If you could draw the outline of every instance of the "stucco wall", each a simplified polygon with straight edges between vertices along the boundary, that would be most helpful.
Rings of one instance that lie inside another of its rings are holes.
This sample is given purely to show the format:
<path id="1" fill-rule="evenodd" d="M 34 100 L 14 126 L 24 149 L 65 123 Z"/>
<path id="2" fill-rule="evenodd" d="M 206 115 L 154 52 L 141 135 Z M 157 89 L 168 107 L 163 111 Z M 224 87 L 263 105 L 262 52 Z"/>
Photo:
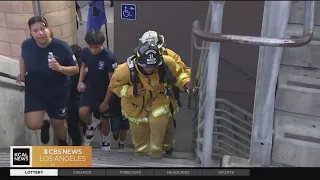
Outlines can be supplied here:
<path id="1" fill-rule="evenodd" d="M 53 32 L 54 36 L 58 38 L 60 38 L 64 40 L 70 44 L 70 45 L 78 42 L 76 23 L 76 17 L 75 2 L 73 1 L 42 1 L 43 5 L 42 8 L 42 12 L 45 18 L 47 19 L 49 26 Z"/>
<path id="2" fill-rule="evenodd" d="M 27 22 L 29 18 L 36 14 L 35 1 L 0 1 L 0 55 L 2 55 L 18 60 L 21 52 L 21 44 L 26 38 L 30 37 L 30 32 L 28 27 Z M 55 37 L 60 38 L 66 41 L 70 45 L 78 42 L 76 24 L 76 14 L 74 1 L 42 1 L 42 12 L 54 34 Z"/>
<path id="3" fill-rule="evenodd" d="M 27 23 L 28 19 L 34 15 L 34 7 L 32 1 L 1 1 L 0 4 L 0 54 L 14 59 L 18 59 L 21 53 L 20 46 L 23 41 L 29 36 L 29 29 Z"/>

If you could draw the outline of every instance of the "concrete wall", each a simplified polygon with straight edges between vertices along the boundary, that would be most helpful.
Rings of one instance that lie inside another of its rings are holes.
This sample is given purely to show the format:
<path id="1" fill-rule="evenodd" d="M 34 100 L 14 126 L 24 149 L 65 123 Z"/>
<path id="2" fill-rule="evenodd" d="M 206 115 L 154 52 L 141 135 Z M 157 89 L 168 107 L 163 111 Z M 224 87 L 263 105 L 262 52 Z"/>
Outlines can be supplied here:
<path id="1" fill-rule="evenodd" d="M 193 21 L 199 20 L 203 30 L 205 23 L 208 7 L 208 1 L 149 1 L 122 1 L 120 2 L 115 2 L 114 16 L 115 30 L 115 37 L 114 51 L 119 60 L 123 62 L 126 58 L 132 54 L 134 47 L 138 45 L 138 40 L 145 31 L 150 30 L 155 30 L 164 35 L 167 46 L 171 48 L 179 54 L 188 66 L 190 61 L 191 31 Z M 221 58 L 219 66 L 219 75 L 217 96 L 227 99 L 251 112 L 253 111 L 256 70 L 258 57 L 259 47 L 242 45 L 230 43 L 223 43 L 221 46 Z M 264 2 L 255 2 L 243 1 L 239 2 L 229 1 L 225 5 L 222 31 L 225 33 L 256 36 L 260 36 Z M 176 144 L 175 149 L 183 151 L 190 151 L 193 127 L 192 126 L 192 118 L 193 111 L 186 108 L 187 104 L 187 96 L 183 93 L 182 98 L 183 108 L 181 108 L 177 118 Z M 137 4 L 137 20 L 133 21 L 125 20 L 121 20 L 121 3 Z M 195 54 L 195 60 L 198 54 Z M 193 64 L 197 65 L 197 61 Z"/>
<path id="2" fill-rule="evenodd" d="M 171 48 L 181 56 L 184 62 L 188 65 L 191 57 L 190 51 L 191 47 L 191 35 L 192 21 L 199 20 L 204 28 L 204 25 L 208 7 L 208 1 L 126 1 L 121 1 L 119 2 L 115 1 L 114 10 L 114 52 L 120 62 L 125 61 L 128 56 L 132 55 L 134 49 L 138 44 L 138 40 L 146 30 L 155 30 L 164 35 L 167 46 Z M 189 152 L 192 148 L 191 144 L 192 134 L 192 122 L 190 117 L 192 117 L 193 111 L 187 109 L 187 98 L 183 94 L 182 101 L 184 108 L 181 108 L 177 120 L 177 130 L 175 140 L 175 150 L 180 151 Z M 121 3 L 136 4 L 137 8 L 137 15 L 136 13 L 137 20 L 133 21 L 125 20 L 121 20 Z"/>
<path id="3" fill-rule="evenodd" d="M 276 165 L 303 167 L 320 167 L 320 120 L 319 104 L 320 94 L 320 85 L 319 81 L 320 77 L 319 62 L 320 43 L 311 41 L 311 43 L 302 47 L 294 48 L 284 48 L 282 58 L 279 74 L 278 85 L 276 94 L 274 132 L 274 136 L 272 154 L 272 162 Z M 297 36 L 302 36 L 303 32 L 304 16 L 304 11 L 305 3 L 302 1 L 292 2 L 291 12 L 287 29 L 286 37 Z M 320 3 L 316 2 L 315 24 L 313 38 L 320 38 Z"/>
<path id="4" fill-rule="evenodd" d="M 150 29 L 159 31 L 160 33 L 164 34 L 167 45 L 179 54 L 180 54 L 184 62 L 189 66 L 190 58 L 191 29 L 193 21 L 199 20 L 203 30 L 209 2 L 201 1 L 169 1 L 164 2 L 132 1 L 126 3 L 137 5 L 137 21 L 121 20 L 121 16 L 120 4 L 125 2 L 116 2 L 114 14 L 115 22 L 115 43 L 114 51 L 120 61 L 124 61 L 132 52 L 133 48 L 137 46 L 138 40 L 144 32 Z M 221 48 L 221 60 L 219 66 L 219 74 L 217 95 L 227 99 L 251 112 L 253 111 L 253 103 L 255 88 L 255 81 L 259 46 L 251 46 L 232 43 L 222 43 Z M 224 12 L 222 33 L 257 36 L 261 36 L 261 26 L 263 13 L 264 1 L 257 2 L 243 1 L 231 1 L 226 3 Z"/>
<path id="5" fill-rule="evenodd" d="M 133 53 L 133 49 L 138 45 L 138 40 L 146 30 L 155 30 L 164 35 L 167 46 L 171 48 L 179 54 L 180 54 L 186 63 L 189 64 L 190 58 L 190 52 L 191 34 L 192 22 L 199 19 L 203 26 L 204 26 L 208 6 L 208 2 L 202 1 L 125 1 L 121 1 L 119 2 L 115 1 L 114 9 L 115 37 L 114 51 L 120 62 L 121 61 L 125 61 L 127 57 Z M 125 20 L 121 20 L 121 3 L 137 4 L 137 20 L 133 21 Z"/>
<path id="6" fill-rule="evenodd" d="M 0 77 L 0 99 L 2 103 L 0 103 L 0 120 L 1 118 L 0 125 L 0 148 L 8 147 L 11 145 L 25 145 L 26 140 L 25 131 L 25 126 L 23 118 L 24 93 L 20 91 L 20 87 L 16 84 L 14 80 L 11 80 L 6 78 Z M 6 57 L 0 55 L 0 71 L 6 73 L 14 74 L 18 74 L 19 72 L 18 66 L 18 62 Z"/>

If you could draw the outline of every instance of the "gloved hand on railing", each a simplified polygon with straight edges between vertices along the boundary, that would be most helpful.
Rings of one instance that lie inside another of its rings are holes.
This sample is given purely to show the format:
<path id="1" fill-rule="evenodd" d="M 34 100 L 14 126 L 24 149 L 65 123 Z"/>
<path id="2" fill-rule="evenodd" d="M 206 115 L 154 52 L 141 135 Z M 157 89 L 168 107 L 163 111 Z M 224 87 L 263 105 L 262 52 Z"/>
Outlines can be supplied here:
<path id="1" fill-rule="evenodd" d="M 193 92 L 193 90 L 190 85 L 190 82 L 188 82 L 183 86 L 185 87 L 183 87 L 186 92 L 190 94 L 194 93 Z"/>

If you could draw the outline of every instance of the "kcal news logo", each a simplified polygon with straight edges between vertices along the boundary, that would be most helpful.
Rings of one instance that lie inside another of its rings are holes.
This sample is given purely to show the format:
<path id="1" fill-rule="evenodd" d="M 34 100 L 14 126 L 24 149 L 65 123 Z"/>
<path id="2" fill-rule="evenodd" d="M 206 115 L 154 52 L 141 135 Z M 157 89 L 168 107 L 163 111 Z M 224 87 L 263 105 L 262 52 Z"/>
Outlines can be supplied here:
<path id="1" fill-rule="evenodd" d="M 10 167 L 32 167 L 32 146 L 11 146 L 10 149 Z"/>

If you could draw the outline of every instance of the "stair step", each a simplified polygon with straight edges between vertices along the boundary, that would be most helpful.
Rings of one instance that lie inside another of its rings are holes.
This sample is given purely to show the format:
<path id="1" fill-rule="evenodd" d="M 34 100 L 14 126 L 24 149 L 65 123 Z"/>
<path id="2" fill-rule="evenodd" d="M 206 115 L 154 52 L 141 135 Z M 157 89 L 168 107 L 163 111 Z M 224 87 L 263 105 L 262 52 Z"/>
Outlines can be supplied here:
<path id="1" fill-rule="evenodd" d="M 173 152 L 173 156 L 167 156 L 161 159 L 152 159 L 148 157 L 144 156 L 134 156 L 132 147 L 127 149 L 122 150 L 118 149 L 112 149 L 108 152 L 104 152 L 97 148 L 94 148 L 92 153 L 93 159 L 93 167 L 198 167 L 199 165 L 192 159 L 191 154 L 187 153 L 179 152 Z M 0 167 L 10 167 L 10 153 L 8 149 L 0 149 Z"/>
<path id="2" fill-rule="evenodd" d="M 240 158 L 242 157 L 232 156 L 227 155 L 223 157 L 222 167 L 259 167 L 258 165 L 254 166 L 250 165 L 249 160 L 250 159 Z"/>
<path id="3" fill-rule="evenodd" d="M 195 163 L 195 161 L 190 159 L 189 153 L 174 152 L 172 156 L 167 156 L 161 159 L 152 159 L 148 157 L 144 156 L 136 156 L 131 153 L 133 153 L 133 149 L 124 149 L 126 150 L 113 149 L 107 152 L 100 151 L 99 149 L 95 148 L 93 151 L 93 166 L 96 167 L 111 167 L 115 166 L 132 167 L 195 167 L 199 166 Z"/>

